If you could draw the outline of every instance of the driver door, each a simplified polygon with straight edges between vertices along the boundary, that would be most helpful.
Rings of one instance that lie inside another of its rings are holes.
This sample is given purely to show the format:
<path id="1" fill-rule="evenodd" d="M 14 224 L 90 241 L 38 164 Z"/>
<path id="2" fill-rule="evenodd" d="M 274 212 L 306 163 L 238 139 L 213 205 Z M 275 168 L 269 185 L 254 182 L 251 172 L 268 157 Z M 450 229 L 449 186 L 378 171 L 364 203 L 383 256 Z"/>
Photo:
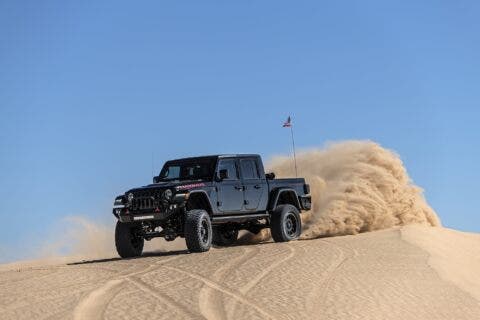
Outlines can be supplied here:
<path id="1" fill-rule="evenodd" d="M 217 205 L 218 209 L 222 214 L 237 213 L 241 212 L 243 210 L 244 198 L 242 182 L 239 177 L 238 163 L 236 159 L 231 158 L 221 159 L 220 158 L 216 173 L 218 176 L 221 169 L 227 171 L 227 177 L 217 183 L 218 192 L 217 193 Z"/>

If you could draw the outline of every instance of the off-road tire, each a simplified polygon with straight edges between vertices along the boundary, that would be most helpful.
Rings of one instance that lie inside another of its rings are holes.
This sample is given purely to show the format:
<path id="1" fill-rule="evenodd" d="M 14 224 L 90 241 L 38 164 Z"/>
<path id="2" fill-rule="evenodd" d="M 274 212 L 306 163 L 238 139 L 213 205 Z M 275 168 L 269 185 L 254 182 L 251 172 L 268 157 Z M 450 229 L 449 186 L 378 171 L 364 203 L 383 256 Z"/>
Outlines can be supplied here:
<path id="1" fill-rule="evenodd" d="M 237 241 L 239 232 L 238 230 L 230 227 L 225 227 L 221 226 L 213 229 L 213 235 L 212 244 L 216 246 L 231 246 Z"/>
<path id="2" fill-rule="evenodd" d="M 190 252 L 205 252 L 209 250 L 211 246 L 212 242 L 212 227 L 210 218 L 208 213 L 204 210 L 192 210 L 186 213 L 185 228 L 185 238 L 187 247 Z"/>
<path id="3" fill-rule="evenodd" d="M 115 232 L 115 241 L 116 249 L 120 257 L 125 258 L 129 258 L 141 256 L 143 251 L 144 243 L 143 237 L 135 236 L 135 230 L 139 227 L 129 223 L 124 223 L 117 221 Z"/>
<path id="4" fill-rule="evenodd" d="M 286 242 L 297 239 L 300 235 L 302 230 L 301 221 L 299 212 L 297 208 L 291 205 L 279 205 L 274 211 L 271 215 L 270 222 L 271 233 L 272 237 L 275 242 Z"/>

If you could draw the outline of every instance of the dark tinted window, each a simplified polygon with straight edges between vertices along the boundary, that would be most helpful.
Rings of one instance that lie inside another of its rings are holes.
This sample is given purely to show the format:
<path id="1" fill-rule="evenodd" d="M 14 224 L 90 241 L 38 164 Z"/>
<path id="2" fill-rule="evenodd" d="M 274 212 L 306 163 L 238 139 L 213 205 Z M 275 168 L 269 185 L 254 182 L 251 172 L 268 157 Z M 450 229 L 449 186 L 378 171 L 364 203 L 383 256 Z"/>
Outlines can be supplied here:
<path id="1" fill-rule="evenodd" d="M 227 170 L 228 172 L 228 180 L 237 180 L 238 178 L 236 166 L 236 161 L 233 159 L 224 159 L 219 161 L 218 172 L 220 172 L 220 170 Z"/>
<path id="2" fill-rule="evenodd" d="M 173 165 L 165 168 L 166 169 L 162 172 L 163 176 L 160 177 L 168 180 L 170 179 L 174 180 L 179 178 L 180 177 L 180 173 L 181 167 L 177 165 Z"/>
<path id="3" fill-rule="evenodd" d="M 241 161 L 240 159 L 240 164 L 243 178 L 246 179 L 257 179 L 259 178 L 258 173 L 256 162 L 254 159 L 242 159 Z"/>
<path id="4" fill-rule="evenodd" d="M 159 176 L 160 181 L 185 180 L 210 180 L 214 177 L 215 163 L 216 165 L 215 158 L 196 158 L 198 159 L 176 160 L 167 162 L 164 166 Z"/>

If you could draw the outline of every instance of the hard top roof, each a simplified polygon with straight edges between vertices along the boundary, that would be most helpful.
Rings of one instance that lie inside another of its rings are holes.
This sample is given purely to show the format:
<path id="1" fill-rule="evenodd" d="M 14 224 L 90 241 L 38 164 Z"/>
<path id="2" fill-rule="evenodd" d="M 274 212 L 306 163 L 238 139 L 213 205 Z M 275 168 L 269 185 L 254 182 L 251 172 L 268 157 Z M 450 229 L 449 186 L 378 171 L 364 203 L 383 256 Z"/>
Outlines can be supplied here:
<path id="1" fill-rule="evenodd" d="M 198 160 L 204 160 L 218 158 L 227 158 L 246 157 L 261 157 L 257 154 L 220 154 L 216 155 L 210 155 L 202 156 L 190 157 L 175 159 L 169 160 L 169 162 L 172 161 L 179 161 Z"/>

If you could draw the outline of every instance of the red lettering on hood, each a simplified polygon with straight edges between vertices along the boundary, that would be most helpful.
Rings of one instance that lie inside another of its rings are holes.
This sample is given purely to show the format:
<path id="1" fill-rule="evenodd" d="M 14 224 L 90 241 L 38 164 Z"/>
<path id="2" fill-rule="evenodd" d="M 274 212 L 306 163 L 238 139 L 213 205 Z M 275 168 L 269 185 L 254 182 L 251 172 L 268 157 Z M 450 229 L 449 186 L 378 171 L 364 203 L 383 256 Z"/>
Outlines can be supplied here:
<path id="1" fill-rule="evenodd" d="M 181 186 L 177 186 L 176 189 L 179 190 L 184 190 L 196 188 L 200 187 L 204 187 L 206 185 L 203 183 L 198 183 L 194 184 L 190 184 Z"/>

